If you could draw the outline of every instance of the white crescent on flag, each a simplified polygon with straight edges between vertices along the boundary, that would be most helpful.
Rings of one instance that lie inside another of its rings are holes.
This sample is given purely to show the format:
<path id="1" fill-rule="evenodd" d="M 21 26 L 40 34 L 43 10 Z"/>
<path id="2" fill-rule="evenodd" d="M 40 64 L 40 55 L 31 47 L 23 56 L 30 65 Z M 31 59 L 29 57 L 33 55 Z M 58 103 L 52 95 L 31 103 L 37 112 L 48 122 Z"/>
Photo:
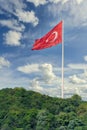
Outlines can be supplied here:
<path id="1" fill-rule="evenodd" d="M 53 42 L 58 38 L 58 32 L 54 31 L 48 38 L 46 41 L 47 44 L 48 41 Z M 49 41 L 50 37 L 54 34 L 54 39 L 50 40 Z"/>

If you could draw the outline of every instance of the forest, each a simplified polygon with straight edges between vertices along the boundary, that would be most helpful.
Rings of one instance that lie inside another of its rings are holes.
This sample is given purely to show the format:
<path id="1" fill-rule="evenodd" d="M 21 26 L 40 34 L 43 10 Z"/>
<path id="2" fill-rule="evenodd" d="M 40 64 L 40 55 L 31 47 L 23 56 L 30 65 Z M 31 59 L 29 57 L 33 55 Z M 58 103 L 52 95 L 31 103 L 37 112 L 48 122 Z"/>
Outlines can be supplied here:
<path id="1" fill-rule="evenodd" d="M 83 101 L 81 97 L 80 96 L 75 94 L 71 98 L 63 99 L 55 97 L 51 97 L 47 95 L 40 94 L 40 93 L 24 89 L 25 88 L 21 88 L 17 87 L 19 88 L 9 88 L 1 89 L 0 92 L 0 130 L 87 130 L 87 101 Z"/>

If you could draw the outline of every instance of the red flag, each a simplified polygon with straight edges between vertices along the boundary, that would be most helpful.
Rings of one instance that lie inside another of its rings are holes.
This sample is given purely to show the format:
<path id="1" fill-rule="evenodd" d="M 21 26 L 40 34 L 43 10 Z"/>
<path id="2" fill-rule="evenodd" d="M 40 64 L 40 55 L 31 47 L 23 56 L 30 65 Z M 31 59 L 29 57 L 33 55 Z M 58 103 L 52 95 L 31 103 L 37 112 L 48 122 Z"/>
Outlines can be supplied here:
<path id="1" fill-rule="evenodd" d="M 33 46 L 32 50 L 39 50 L 51 47 L 56 45 L 60 43 L 62 43 L 62 21 L 56 25 L 53 29 L 49 31 L 46 35 L 39 39 L 35 40 L 35 44 L 34 42 Z"/>

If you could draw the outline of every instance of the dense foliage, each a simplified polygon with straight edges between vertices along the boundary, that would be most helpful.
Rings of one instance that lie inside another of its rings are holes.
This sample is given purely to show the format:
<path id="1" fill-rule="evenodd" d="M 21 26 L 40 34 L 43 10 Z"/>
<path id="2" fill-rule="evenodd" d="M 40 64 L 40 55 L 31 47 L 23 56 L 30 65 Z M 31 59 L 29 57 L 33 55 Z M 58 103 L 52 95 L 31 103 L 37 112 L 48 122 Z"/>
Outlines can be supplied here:
<path id="1" fill-rule="evenodd" d="M 32 91 L 28 91 L 22 88 L 16 88 L 12 89 L 7 88 L 5 89 L 0 90 L 0 130 L 87 130 L 87 102 L 81 100 L 81 97 L 77 95 L 74 95 L 70 98 L 66 99 L 56 98 L 50 97 L 46 95 L 42 95 L 39 93 L 34 92 Z"/>

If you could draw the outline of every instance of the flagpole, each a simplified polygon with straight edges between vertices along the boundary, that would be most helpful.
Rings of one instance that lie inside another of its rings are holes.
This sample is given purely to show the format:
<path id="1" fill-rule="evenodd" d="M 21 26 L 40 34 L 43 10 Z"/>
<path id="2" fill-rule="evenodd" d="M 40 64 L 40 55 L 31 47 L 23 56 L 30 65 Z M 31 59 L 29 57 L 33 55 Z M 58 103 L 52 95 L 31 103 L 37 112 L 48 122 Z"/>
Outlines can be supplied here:
<path id="1" fill-rule="evenodd" d="M 61 93 L 61 97 L 64 98 L 64 21 L 62 21 L 63 25 L 62 23 L 62 80 Z"/>

